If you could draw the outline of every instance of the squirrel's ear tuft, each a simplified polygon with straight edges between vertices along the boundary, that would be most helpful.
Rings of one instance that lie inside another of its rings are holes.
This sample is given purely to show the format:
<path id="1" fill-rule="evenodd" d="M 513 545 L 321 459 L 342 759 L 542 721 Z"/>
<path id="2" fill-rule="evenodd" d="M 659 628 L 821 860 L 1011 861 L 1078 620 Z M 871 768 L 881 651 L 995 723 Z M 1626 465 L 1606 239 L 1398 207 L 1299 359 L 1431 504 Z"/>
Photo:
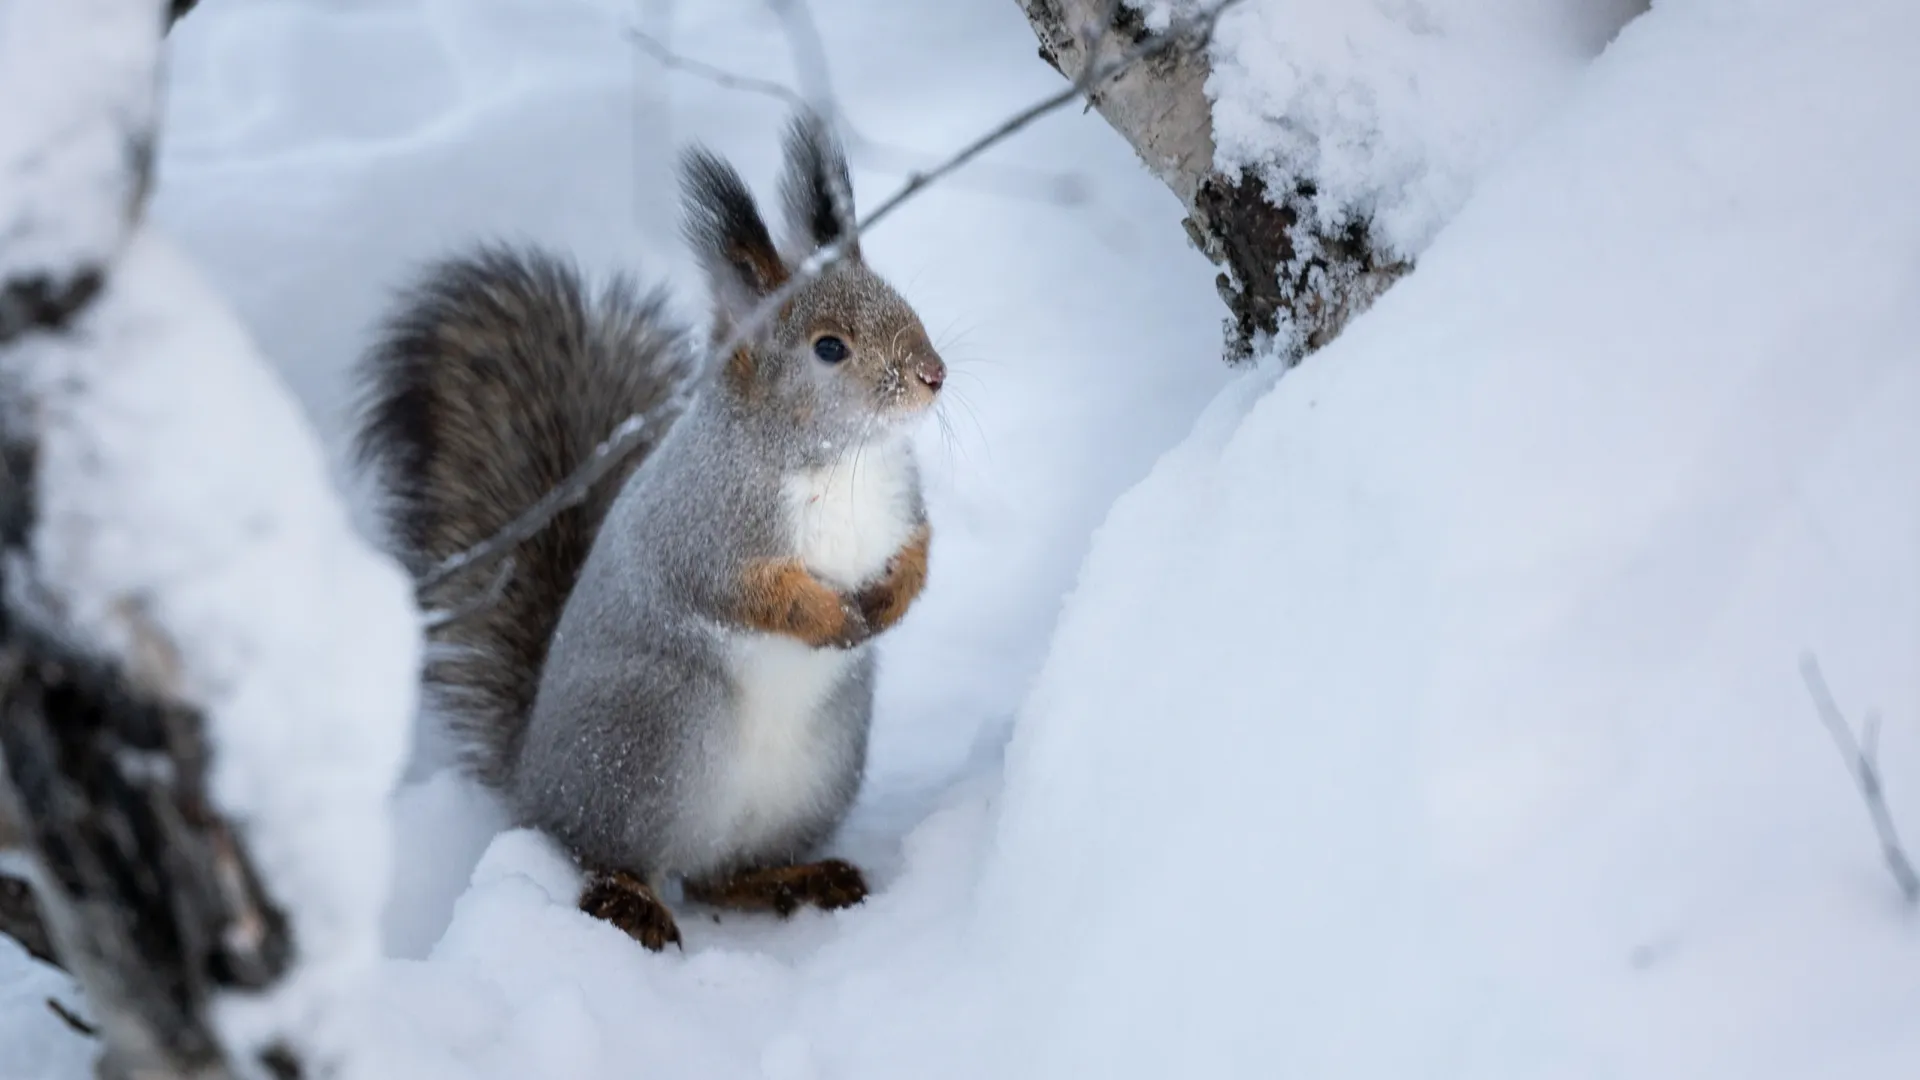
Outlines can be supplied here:
<path id="1" fill-rule="evenodd" d="M 681 165 L 686 237 L 708 272 L 719 316 L 728 321 L 744 318 L 757 304 L 787 281 L 789 275 L 746 184 L 732 166 L 703 148 L 693 148 L 684 154 Z"/>
<path id="2" fill-rule="evenodd" d="M 809 253 L 853 235 L 855 216 L 849 170 L 842 146 L 821 116 L 811 111 L 801 111 L 792 119 L 785 141 L 786 169 L 780 186 L 788 222 L 796 249 Z M 857 244 L 849 244 L 845 252 L 848 258 L 859 259 Z"/>

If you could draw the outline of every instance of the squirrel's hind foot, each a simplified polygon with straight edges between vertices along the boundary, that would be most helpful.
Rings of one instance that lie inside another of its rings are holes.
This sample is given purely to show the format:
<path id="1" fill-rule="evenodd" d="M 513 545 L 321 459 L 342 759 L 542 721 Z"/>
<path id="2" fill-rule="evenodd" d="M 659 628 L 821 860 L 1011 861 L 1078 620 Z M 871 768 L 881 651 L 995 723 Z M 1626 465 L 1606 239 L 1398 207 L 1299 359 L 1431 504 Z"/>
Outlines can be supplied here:
<path id="1" fill-rule="evenodd" d="M 681 936 L 673 915 L 651 887 L 638 877 L 625 871 L 596 873 L 583 892 L 578 905 L 583 912 L 613 924 L 651 951 L 661 951 L 669 943 L 682 948 Z"/>
<path id="2" fill-rule="evenodd" d="M 792 914 L 803 903 L 828 911 L 860 904 L 869 893 L 862 871 L 842 859 L 825 859 L 817 862 L 743 870 L 713 881 L 684 883 L 686 898 L 712 906 L 736 911 L 770 911 L 784 918 Z"/>

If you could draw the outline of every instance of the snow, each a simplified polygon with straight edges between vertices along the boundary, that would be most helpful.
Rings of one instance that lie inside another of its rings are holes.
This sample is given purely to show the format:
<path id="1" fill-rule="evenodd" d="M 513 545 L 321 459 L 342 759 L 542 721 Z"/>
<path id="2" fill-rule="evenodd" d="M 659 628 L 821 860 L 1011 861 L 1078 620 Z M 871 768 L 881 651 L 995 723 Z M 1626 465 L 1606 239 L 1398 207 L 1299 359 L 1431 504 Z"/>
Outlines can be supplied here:
<path id="1" fill-rule="evenodd" d="M 125 164 L 137 141 L 151 130 L 155 113 L 162 0 L 10 0 L 0 8 L 0 101 L 33 103 L 33 108 L 16 110 L 0 126 L 0 238 L 0 281 L 51 272 L 62 278 L 105 262 L 123 243 L 135 179 Z"/>
<path id="2" fill-rule="evenodd" d="M 1397 257 L 1416 257 L 1469 196 L 1474 179 L 1572 91 L 1577 76 L 1617 28 L 1647 5 L 1640 0 L 1256 0 L 1224 13 L 1214 39 L 1209 96 L 1213 99 L 1217 166 L 1229 172 L 1256 169 L 1274 192 L 1290 191 L 1299 179 L 1313 183 L 1310 208 L 1327 229 L 1370 218 L 1376 240 Z M 1215 0 L 1161 0 L 1150 10 L 1150 25 L 1213 8 Z"/>
<path id="3" fill-rule="evenodd" d="M 35 960 L 12 939 L 0 936 L 0 1074 L 12 1080 L 64 1080 L 90 1076 L 96 1052 L 92 1041 L 80 1035 L 54 1015 L 47 1002 L 55 999 L 77 1016 L 88 1016 L 88 1009 L 64 974 Z"/>
<path id="4" fill-rule="evenodd" d="M 392 1077 L 1326 1076 L 1908 1078 L 1920 1060 L 1920 944 L 1797 668 L 1813 652 L 1852 720 L 1878 709 L 1892 814 L 1920 838 L 1920 429 L 1919 147 L 1898 120 L 1920 105 L 1920 72 L 1907 60 L 1920 12 L 1900 0 L 1665 0 L 1615 34 L 1635 5 L 1364 4 L 1250 0 L 1224 24 L 1220 63 L 1241 63 L 1246 152 L 1305 152 L 1249 118 L 1302 116 L 1330 195 L 1381 211 L 1420 264 L 1330 346 L 1290 373 L 1223 370 L 1209 267 L 1181 245 L 1177 208 L 1093 116 L 1057 115 L 999 153 L 994 183 L 935 190 L 867 240 L 869 255 L 923 311 L 968 403 L 925 437 L 935 538 L 929 592 L 884 648 L 880 714 L 868 789 L 838 849 L 874 870 L 875 896 L 848 912 L 714 921 L 686 908 L 686 951 L 650 954 L 572 909 L 579 875 L 549 840 L 503 823 L 427 738 L 394 806 L 396 885 L 360 1063 Z M 769 191 L 781 106 L 663 75 L 620 45 L 627 3 L 261 1 L 198 11 L 181 27 L 157 214 L 239 307 L 337 450 L 346 363 L 403 266 L 482 230 L 563 244 L 596 270 L 631 263 L 691 287 L 665 188 L 668 141 L 709 139 Z M 814 4 L 842 97 L 862 132 L 925 150 L 953 144 L 1053 85 L 1014 4 Z M 789 71 L 775 21 L 750 0 L 671 8 L 674 47 L 758 75 Z M 1073 208 L 1004 192 L 1014 168 L 1084 174 L 1093 201 Z M 866 206 L 898 180 L 868 159 L 854 178 Z"/>
<path id="5" fill-rule="evenodd" d="M 1663 5 L 1626 31 L 1545 127 L 1486 177 L 1411 275 L 1338 342 L 1268 392 L 1239 390 L 1108 517 L 1016 730 L 977 916 L 1004 985 L 1021 987 L 1011 1030 L 1057 1072 L 1223 1075 L 1908 1076 L 1920 1054 L 1908 1017 L 1920 998 L 1920 942 L 1879 864 L 1864 811 L 1799 682 L 1800 651 L 1817 653 L 1853 713 L 1882 708 L 1895 813 L 1920 822 L 1918 484 L 1915 479 L 1920 269 L 1920 152 L 1883 110 L 1920 101 L 1920 80 L 1896 45 L 1918 27 L 1909 5 L 1700 2 Z M 1134 887 L 1145 863 L 1160 886 L 1170 857 L 1184 896 L 1171 930 L 1167 889 Z"/>
<path id="6" fill-rule="evenodd" d="M 229 993 L 216 1003 L 219 1024 L 248 1059 L 279 1040 L 289 1042 L 319 1069 L 359 1038 L 355 1011 L 378 956 L 389 844 L 386 800 L 401 766 L 416 695 L 418 620 L 409 583 L 394 562 L 374 552 L 354 531 L 295 403 L 254 353 L 245 333 L 169 244 L 148 228 L 133 237 L 101 294 L 68 335 L 25 340 L 9 358 L 37 404 L 40 467 L 34 568 L 61 626 L 204 714 L 212 757 L 208 787 L 213 801 L 238 827 L 270 894 L 285 902 L 301 961 L 266 994 Z"/>

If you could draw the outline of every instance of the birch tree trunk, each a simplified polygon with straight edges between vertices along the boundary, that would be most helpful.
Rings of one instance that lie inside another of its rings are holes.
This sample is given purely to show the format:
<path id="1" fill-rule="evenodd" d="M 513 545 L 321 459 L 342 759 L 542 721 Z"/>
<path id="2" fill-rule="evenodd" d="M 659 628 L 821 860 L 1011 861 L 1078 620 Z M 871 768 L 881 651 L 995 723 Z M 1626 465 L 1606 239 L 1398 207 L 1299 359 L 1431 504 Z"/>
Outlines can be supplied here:
<path id="1" fill-rule="evenodd" d="M 1215 282 L 1228 309 L 1226 355 L 1230 362 L 1244 362 L 1265 346 L 1291 364 L 1329 342 L 1410 265 L 1378 255 L 1367 221 L 1352 222 L 1336 232 L 1324 232 L 1291 208 L 1312 195 L 1312 183 L 1302 177 L 1291 190 L 1275 192 L 1255 174 L 1228 175 L 1216 168 L 1210 102 L 1204 90 L 1211 70 L 1205 47 L 1170 49 L 1088 89 L 1089 102 L 1136 150 L 1146 167 L 1178 197 L 1188 213 L 1184 223 L 1190 239 L 1221 271 Z M 1039 56 L 1070 80 L 1094 65 L 1109 65 L 1149 35 L 1140 13 L 1121 0 L 1017 0 L 1039 39 Z"/>

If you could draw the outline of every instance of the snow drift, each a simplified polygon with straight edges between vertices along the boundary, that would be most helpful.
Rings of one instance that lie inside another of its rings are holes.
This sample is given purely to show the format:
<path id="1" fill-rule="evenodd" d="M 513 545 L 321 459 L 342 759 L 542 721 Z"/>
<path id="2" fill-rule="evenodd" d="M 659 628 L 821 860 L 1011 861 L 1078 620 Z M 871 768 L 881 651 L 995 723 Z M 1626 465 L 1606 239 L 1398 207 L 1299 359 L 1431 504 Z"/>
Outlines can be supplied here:
<path id="1" fill-rule="evenodd" d="M 1664 4 L 1624 33 L 1558 115 L 1488 176 L 1409 276 L 1337 342 L 1267 392 L 1239 387 L 1104 525 L 1013 741 L 977 918 L 1019 1003 L 1017 1028 L 1053 1069 L 1127 1075 L 1904 1076 L 1920 1057 L 1910 1017 L 1920 991 L 1920 944 L 1899 915 L 1856 792 L 1814 715 L 1796 664 L 1811 649 L 1856 711 L 1884 709 L 1896 806 L 1920 829 L 1920 475 L 1920 365 L 1920 146 L 1890 117 L 1920 102 L 1920 79 L 1899 45 L 1920 28 L 1910 5 L 1862 2 L 1821 6 L 1705 1 Z"/>

